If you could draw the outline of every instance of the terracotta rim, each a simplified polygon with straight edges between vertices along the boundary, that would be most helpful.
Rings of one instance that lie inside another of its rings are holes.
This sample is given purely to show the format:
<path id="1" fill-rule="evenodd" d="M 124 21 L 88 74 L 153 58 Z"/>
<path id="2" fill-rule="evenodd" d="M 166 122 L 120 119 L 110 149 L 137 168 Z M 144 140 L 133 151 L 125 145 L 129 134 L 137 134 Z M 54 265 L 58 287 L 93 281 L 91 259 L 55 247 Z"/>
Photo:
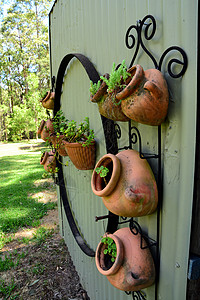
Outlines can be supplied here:
<path id="1" fill-rule="evenodd" d="M 49 153 L 46 151 L 42 154 L 40 162 L 41 165 L 44 165 Z"/>
<path id="2" fill-rule="evenodd" d="M 134 65 L 134 66 L 127 70 L 127 72 L 131 73 L 132 78 L 129 82 L 127 79 L 128 82 L 126 86 L 121 92 L 117 93 L 116 98 L 118 100 L 122 100 L 131 95 L 133 92 L 144 79 L 144 71 L 142 67 L 143 66 L 136 64 L 138 65 Z"/>
<path id="3" fill-rule="evenodd" d="M 118 237 L 113 234 L 105 234 L 104 237 L 109 237 L 113 239 L 116 245 L 117 251 L 117 255 L 115 261 L 111 267 L 111 268 L 107 270 L 103 270 L 101 266 L 100 259 L 101 254 L 103 256 L 101 257 L 102 261 L 105 255 L 102 253 L 102 249 L 104 245 L 102 242 L 99 243 L 96 250 L 95 256 L 95 260 L 97 268 L 101 274 L 108 276 L 109 275 L 115 274 L 119 269 L 122 264 L 124 256 L 124 249 L 123 245 L 121 241 Z"/>
<path id="4" fill-rule="evenodd" d="M 91 184 L 92 189 L 93 193 L 100 197 L 109 195 L 113 190 L 118 182 L 121 171 L 121 165 L 120 161 L 115 155 L 111 154 L 106 154 L 98 161 L 95 167 L 92 175 Z M 112 163 L 113 168 L 112 170 L 112 174 L 110 179 L 107 185 L 103 188 L 103 178 L 102 178 L 96 173 L 95 169 L 100 166 L 103 165 L 106 167 L 111 161 Z"/>

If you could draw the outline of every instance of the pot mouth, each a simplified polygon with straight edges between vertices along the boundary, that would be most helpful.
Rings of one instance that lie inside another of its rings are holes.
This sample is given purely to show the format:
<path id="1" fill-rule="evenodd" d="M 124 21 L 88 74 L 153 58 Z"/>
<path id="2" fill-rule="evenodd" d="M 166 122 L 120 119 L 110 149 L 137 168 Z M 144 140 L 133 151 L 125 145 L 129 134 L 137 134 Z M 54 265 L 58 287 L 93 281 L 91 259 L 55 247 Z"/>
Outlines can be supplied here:
<path id="1" fill-rule="evenodd" d="M 103 236 L 106 237 L 112 238 L 116 245 L 117 250 L 117 254 L 114 262 L 112 263 L 109 258 L 109 256 L 108 254 L 104 254 L 104 250 L 106 249 L 106 245 L 104 243 L 100 242 L 97 247 L 95 257 L 96 264 L 97 268 L 101 274 L 108 276 L 109 275 L 115 274 L 119 269 L 123 262 L 124 254 L 124 248 L 122 243 L 118 237 L 113 234 L 107 234 L 107 233 Z"/>
<path id="2" fill-rule="evenodd" d="M 42 120 L 38 129 L 37 133 L 40 134 L 41 134 L 42 131 L 44 127 L 45 123 L 45 122 L 46 121 Z"/>
<path id="3" fill-rule="evenodd" d="M 115 155 L 111 154 L 107 154 L 102 157 L 97 163 L 93 172 L 91 182 L 91 186 L 94 193 L 95 194 L 100 197 L 109 195 L 113 190 L 118 182 L 121 170 L 121 165 L 120 161 Z M 100 175 L 96 173 L 96 168 L 101 166 L 106 167 L 109 171 L 105 177 L 100 177 Z"/>
<path id="4" fill-rule="evenodd" d="M 48 152 L 46 150 L 42 155 L 40 160 L 40 164 L 43 165 L 44 165 L 45 162 L 48 156 Z"/>

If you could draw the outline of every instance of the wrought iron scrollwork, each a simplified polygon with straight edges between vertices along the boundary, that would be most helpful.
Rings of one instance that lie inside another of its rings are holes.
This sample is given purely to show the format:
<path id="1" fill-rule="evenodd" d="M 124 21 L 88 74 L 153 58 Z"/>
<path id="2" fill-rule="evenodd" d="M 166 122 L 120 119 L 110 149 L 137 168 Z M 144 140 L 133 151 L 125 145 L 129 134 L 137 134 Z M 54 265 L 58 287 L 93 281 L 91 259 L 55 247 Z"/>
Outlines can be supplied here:
<path id="1" fill-rule="evenodd" d="M 147 298 L 146 299 L 146 294 L 142 291 L 134 291 L 132 292 L 124 292 L 128 295 L 132 295 L 132 299 L 135 300 L 146 300 Z"/>
<path id="2" fill-rule="evenodd" d="M 178 78 L 184 75 L 187 68 L 188 62 L 187 56 L 184 50 L 177 46 L 172 46 L 166 49 L 162 55 L 159 61 L 157 61 L 150 51 L 147 48 L 144 43 L 143 38 L 142 32 L 144 32 L 144 37 L 147 41 L 151 40 L 154 36 L 156 31 L 156 22 L 155 18 L 151 15 L 146 15 L 142 20 L 138 20 L 136 25 L 131 25 L 128 29 L 125 36 L 125 44 L 128 49 L 133 49 L 135 46 L 135 51 L 129 67 L 132 67 L 133 63 L 134 63 L 139 51 L 141 45 L 142 50 L 149 56 L 153 63 L 155 68 L 161 71 L 163 61 L 170 52 L 178 52 L 182 56 L 182 60 L 175 58 L 170 59 L 168 63 L 167 70 L 169 74 L 172 78 Z M 172 64 L 178 64 L 182 66 L 182 70 L 176 74 L 172 71 Z M 137 32 L 137 38 L 132 34 L 133 29 Z"/>

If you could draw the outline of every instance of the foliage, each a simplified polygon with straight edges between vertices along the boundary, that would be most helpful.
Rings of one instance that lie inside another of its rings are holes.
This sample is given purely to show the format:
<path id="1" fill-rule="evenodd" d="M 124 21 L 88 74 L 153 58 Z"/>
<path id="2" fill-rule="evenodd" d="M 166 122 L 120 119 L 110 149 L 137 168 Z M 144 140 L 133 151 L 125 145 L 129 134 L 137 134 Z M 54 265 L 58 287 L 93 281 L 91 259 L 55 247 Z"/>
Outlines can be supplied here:
<path id="1" fill-rule="evenodd" d="M 49 89 L 50 84 L 49 71 L 48 27 L 46 21 L 51 0 L 26 1 L 14 0 L 5 4 L 9 5 L 7 10 L 1 18 L 0 45 L 0 102 L 1 106 L 0 117 L 0 140 L 11 140 L 12 136 L 14 140 L 21 139 L 25 134 L 28 138 L 30 131 L 35 133 L 41 118 L 41 106 L 39 100 L 44 89 Z M 26 115 L 27 118 L 32 117 L 32 121 L 28 128 L 21 134 L 21 128 L 19 134 L 16 133 L 16 129 L 12 129 L 12 125 L 16 128 L 17 118 L 15 115 L 19 114 L 19 109 L 21 110 L 20 115 Z M 9 122 L 9 128 L 6 126 Z M 19 107 L 18 111 L 15 107 Z"/>
<path id="2" fill-rule="evenodd" d="M 110 93 L 112 93 L 117 89 L 122 88 L 125 86 L 125 82 L 126 80 L 131 74 L 127 72 L 127 67 L 125 63 L 125 61 L 124 59 L 118 68 L 116 68 L 116 64 L 114 62 L 113 64 L 111 72 L 108 78 L 105 76 L 100 76 L 101 80 L 102 80 L 106 83 L 107 87 L 107 91 Z M 100 83 L 100 79 L 97 83 L 97 84 L 90 81 L 90 92 L 93 96 L 95 94 L 100 87 L 101 81 Z"/>
<path id="3" fill-rule="evenodd" d="M 93 142 L 94 138 L 94 131 L 90 129 L 89 119 L 87 116 L 84 120 L 84 121 L 77 125 L 77 122 L 73 120 L 70 121 L 65 118 L 62 111 L 60 109 L 60 112 L 59 110 L 54 118 L 53 125 L 56 132 L 57 137 L 61 136 L 59 135 L 64 135 L 64 139 L 68 142 L 73 143 L 77 142 L 82 144 L 83 147 L 88 146 Z"/>
<path id="4" fill-rule="evenodd" d="M 102 165 L 102 166 L 96 168 L 95 170 L 97 174 L 99 174 L 100 177 L 102 177 L 105 183 L 106 186 L 108 183 L 106 179 L 107 173 L 108 175 L 109 169 L 108 168 Z"/>
<path id="5" fill-rule="evenodd" d="M 105 255 L 107 254 L 111 256 L 111 261 L 114 262 L 115 262 L 115 261 L 117 254 L 117 250 L 116 245 L 113 239 L 109 237 L 106 236 L 101 239 L 101 243 L 105 244 L 106 245 L 106 249 L 104 249 L 104 253 Z"/>
<path id="6" fill-rule="evenodd" d="M 116 70 L 116 66 L 115 63 L 113 63 L 112 70 L 109 76 L 109 78 L 107 78 L 103 76 L 99 77 L 107 84 L 108 88 L 107 91 L 111 93 L 118 87 L 122 88 L 125 84 L 124 83 L 125 81 L 131 74 L 127 72 L 127 67 L 125 63 L 125 60 L 123 60 L 120 66 Z"/>
<path id="7" fill-rule="evenodd" d="M 100 175 L 100 177 L 106 177 L 109 171 L 109 169 L 108 168 L 104 166 L 99 166 L 101 167 L 98 167 L 95 169 L 96 173 Z"/>
<path id="8" fill-rule="evenodd" d="M 101 83 L 100 80 L 96 83 L 92 83 L 94 82 L 90 81 L 90 93 L 93 95 L 95 95 L 100 87 Z"/>

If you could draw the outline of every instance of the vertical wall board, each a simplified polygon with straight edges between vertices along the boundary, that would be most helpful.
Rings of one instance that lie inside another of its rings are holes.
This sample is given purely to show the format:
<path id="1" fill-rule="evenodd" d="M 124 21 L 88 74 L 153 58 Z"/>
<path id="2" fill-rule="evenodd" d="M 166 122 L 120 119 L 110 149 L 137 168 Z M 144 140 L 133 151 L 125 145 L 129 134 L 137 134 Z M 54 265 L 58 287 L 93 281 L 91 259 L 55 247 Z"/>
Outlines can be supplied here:
<path id="1" fill-rule="evenodd" d="M 148 14 L 152 14 L 155 18 L 157 27 L 155 35 L 151 41 L 144 41 L 147 48 L 158 61 L 163 52 L 169 47 L 175 45 L 184 49 L 188 57 L 188 67 L 183 78 L 173 79 L 169 76 L 167 68 L 170 59 L 179 57 L 182 61 L 182 57 L 173 51 L 163 62 L 162 71 L 167 81 L 170 95 L 170 102 L 168 116 L 162 127 L 163 188 L 163 197 L 161 213 L 160 248 L 160 275 L 158 289 L 158 300 L 181 300 L 186 298 L 186 287 L 193 191 L 195 149 L 197 70 L 197 43 L 198 1 L 166 0 L 127 0 L 121 1 L 109 0 L 57 0 L 49 14 L 50 22 L 52 76 L 56 76 L 62 58 L 69 53 L 81 53 L 87 56 L 95 66 L 100 75 L 111 70 L 113 62 L 120 63 L 124 58 L 129 65 L 134 53 L 134 49 L 128 49 L 125 44 L 125 36 L 127 29 Z M 90 182 L 92 171 L 78 171 L 69 161 L 69 166 L 64 168 L 64 174 L 68 197 L 78 225 L 88 244 L 95 249 L 106 227 L 107 221 L 94 223 L 94 216 L 108 214 L 100 198 L 93 194 L 90 187 Z M 106 153 L 104 137 L 100 116 L 96 104 L 90 103 L 89 86 L 89 79 L 81 63 L 74 59 L 67 70 L 63 85 L 63 91 L 61 99 L 61 107 L 67 118 L 81 122 L 87 115 L 90 119 L 91 128 L 95 131 L 97 142 L 97 160 Z M 59 209 L 60 224 L 63 229 L 64 237 L 81 280 L 89 295 L 92 300 L 121 300 L 132 298 L 124 293 L 114 288 L 96 269 L 94 258 L 85 256 L 76 243 L 72 235 L 62 205 Z M 143 151 L 149 153 L 157 153 L 157 127 L 139 124 L 132 122 L 139 130 L 141 134 Z M 138 222 L 151 238 L 156 239 L 156 213 L 149 216 L 138 218 Z M 141 49 L 135 62 L 142 65 L 146 69 L 154 67 L 153 63 Z M 122 132 L 122 137 L 119 141 L 119 148 L 128 145 L 128 123 L 119 122 Z M 148 300 L 155 300 L 155 287 L 153 286 L 145 290 Z M 157 161 L 149 160 L 151 166 L 157 179 Z M 178 72 L 180 68 L 173 64 L 173 69 Z M 139 149 L 136 143 L 135 150 Z"/>

